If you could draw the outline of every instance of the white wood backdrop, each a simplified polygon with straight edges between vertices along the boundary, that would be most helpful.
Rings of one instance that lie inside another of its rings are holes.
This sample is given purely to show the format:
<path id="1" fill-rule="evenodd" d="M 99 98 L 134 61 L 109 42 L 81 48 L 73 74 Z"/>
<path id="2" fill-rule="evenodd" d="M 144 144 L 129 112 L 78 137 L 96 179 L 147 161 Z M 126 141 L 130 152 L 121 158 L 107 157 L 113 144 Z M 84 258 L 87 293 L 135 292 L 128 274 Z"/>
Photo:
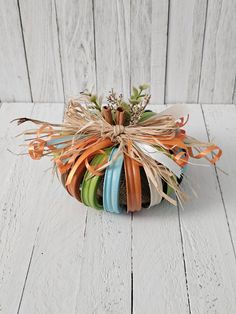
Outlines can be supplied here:
<path id="1" fill-rule="evenodd" d="M 152 103 L 200 102 L 205 103 L 235 103 L 236 69 L 236 0 L 230 0 L 76 0 L 0 0 L 0 101 L 62 102 L 70 96 L 76 96 L 83 88 L 92 86 L 99 92 L 107 92 L 112 86 L 127 95 L 132 85 L 144 82 L 151 83 Z"/>

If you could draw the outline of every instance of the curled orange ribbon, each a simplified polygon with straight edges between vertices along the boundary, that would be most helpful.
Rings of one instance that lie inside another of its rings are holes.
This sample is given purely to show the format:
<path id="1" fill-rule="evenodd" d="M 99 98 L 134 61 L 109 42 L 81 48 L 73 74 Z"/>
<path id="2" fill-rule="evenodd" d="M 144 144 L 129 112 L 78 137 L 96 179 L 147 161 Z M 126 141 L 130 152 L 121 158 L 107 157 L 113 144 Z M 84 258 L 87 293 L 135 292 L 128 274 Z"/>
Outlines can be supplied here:
<path id="1" fill-rule="evenodd" d="M 39 138 L 30 142 L 29 147 L 28 145 L 28 150 L 30 157 L 34 160 L 38 160 L 43 156 L 45 145 L 45 141 Z"/>
<path id="2" fill-rule="evenodd" d="M 218 161 L 222 154 L 222 150 L 217 146 L 216 145 L 212 145 L 207 148 L 199 153 L 195 155 L 194 156 L 192 148 L 188 148 L 189 154 L 192 158 L 198 159 L 203 158 L 207 159 L 211 164 L 215 164 Z M 213 156 L 214 157 L 210 158 L 206 156 L 210 154 L 213 154 Z M 217 153 L 213 153 L 216 151 L 217 151 Z"/>

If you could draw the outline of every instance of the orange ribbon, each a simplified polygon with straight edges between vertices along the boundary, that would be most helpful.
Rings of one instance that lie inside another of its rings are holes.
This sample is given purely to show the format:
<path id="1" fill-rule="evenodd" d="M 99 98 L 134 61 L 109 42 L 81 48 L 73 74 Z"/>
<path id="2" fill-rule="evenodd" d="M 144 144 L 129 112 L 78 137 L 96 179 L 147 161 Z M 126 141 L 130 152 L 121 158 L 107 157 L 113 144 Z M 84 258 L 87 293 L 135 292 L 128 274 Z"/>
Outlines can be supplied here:
<path id="1" fill-rule="evenodd" d="M 67 146 L 63 148 L 59 148 L 55 145 L 48 145 L 47 142 L 54 139 L 63 138 L 64 135 L 56 131 L 49 124 L 43 124 L 36 133 L 37 138 L 30 142 L 28 149 L 31 158 L 37 160 L 43 156 L 46 148 L 48 149 L 48 153 L 53 153 L 54 155 L 53 159 L 57 166 L 57 167 L 61 174 L 68 174 L 65 185 L 70 191 L 69 187 L 78 168 L 84 167 L 90 171 L 94 175 L 103 175 L 103 172 L 97 171 L 97 168 L 90 166 L 89 161 L 93 155 L 101 152 L 105 148 L 113 146 L 115 143 L 109 138 L 102 139 L 97 136 L 93 136 L 88 138 L 75 140 L 71 146 Z M 218 146 L 212 145 L 201 151 L 196 154 L 193 153 L 193 149 L 185 144 L 184 141 L 186 137 L 186 131 L 180 128 L 186 124 L 188 120 L 188 116 L 187 119 L 181 118 L 176 122 L 177 130 L 175 136 L 170 136 L 168 137 L 164 135 L 147 137 L 149 136 L 143 136 L 143 142 L 153 145 L 158 145 L 169 151 L 171 151 L 173 160 L 181 167 L 183 167 L 187 164 L 190 157 L 197 159 L 204 158 L 213 164 L 221 157 L 222 151 Z M 131 141 L 128 141 L 127 147 L 130 157 L 132 156 L 132 152 Z M 212 158 L 208 158 L 209 153 L 213 155 Z M 45 140 L 41 138 L 45 136 Z M 55 156 L 57 153 L 60 156 Z"/>
<path id="2" fill-rule="evenodd" d="M 104 149 L 110 147 L 114 144 L 111 140 L 107 138 L 108 139 L 100 140 L 99 142 L 88 149 L 87 149 L 80 155 L 78 159 L 72 167 L 67 178 L 66 182 L 66 186 L 69 185 L 77 169 L 83 161 L 84 162 L 90 156 L 95 154 L 102 149 Z"/>
<path id="3" fill-rule="evenodd" d="M 39 160 L 43 155 L 44 150 L 45 146 L 45 141 L 39 138 L 37 139 L 36 139 L 31 142 L 30 143 L 28 149 L 29 154 L 33 160 Z"/>
<path id="4" fill-rule="evenodd" d="M 192 148 L 188 148 L 189 155 L 193 158 L 198 159 L 203 158 L 207 159 L 210 163 L 214 164 L 218 161 L 222 154 L 222 150 L 217 146 L 215 145 L 214 145 L 207 147 L 207 148 L 196 155 L 193 154 Z M 208 153 L 209 155 L 210 153 L 214 155 L 213 156 L 212 158 L 207 157 Z M 214 153 L 214 151 L 217 151 L 217 153 Z"/>

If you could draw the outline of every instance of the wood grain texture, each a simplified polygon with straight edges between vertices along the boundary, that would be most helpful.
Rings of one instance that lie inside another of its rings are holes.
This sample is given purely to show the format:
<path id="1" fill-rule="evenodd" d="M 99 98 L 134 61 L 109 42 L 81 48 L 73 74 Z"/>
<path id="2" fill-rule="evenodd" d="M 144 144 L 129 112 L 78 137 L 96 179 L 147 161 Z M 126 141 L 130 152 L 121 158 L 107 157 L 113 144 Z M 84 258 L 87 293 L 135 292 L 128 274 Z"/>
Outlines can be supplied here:
<path id="1" fill-rule="evenodd" d="M 184 210 L 180 209 L 181 231 L 183 239 L 184 251 L 186 266 L 188 287 L 190 300 L 190 304 L 192 313 L 231 313 L 235 310 L 236 302 L 235 294 L 236 288 L 236 265 L 235 258 L 231 241 L 226 217 L 216 176 L 214 167 L 193 166 L 188 167 L 187 177 L 198 194 L 198 198 L 192 197 L 190 201 L 184 205 Z M 196 105 L 189 107 L 190 119 L 188 127 L 186 127 L 188 134 L 207 142 L 207 135 L 200 105 Z"/>
<path id="2" fill-rule="evenodd" d="M 182 0 L 180 1 L 171 1 L 170 4 L 169 23 L 168 42 L 167 68 L 166 91 L 166 96 L 165 98 L 167 103 L 187 102 L 192 103 L 197 102 L 198 98 L 198 92 L 201 68 L 201 63 L 204 31 L 207 5 L 207 1 L 203 0 Z"/>
<path id="3" fill-rule="evenodd" d="M 24 50 L 24 43 L 23 43 L 21 26 L 18 9 L 17 2 L 16 0 L 11 0 L 7 1 L 1 0 L 0 3 L 0 38 L 1 42 L 0 57 L 0 99 L 6 101 L 31 101 L 31 96 L 29 83 L 28 79 L 26 62 Z"/>
<path id="4" fill-rule="evenodd" d="M 10 176 L 14 175 L 14 168 L 17 161 L 22 159 L 21 157 L 17 158 L 15 154 L 20 153 L 22 150 L 18 145 L 22 143 L 22 138 L 16 137 L 16 135 L 20 133 L 24 130 L 24 126 L 16 126 L 16 123 L 9 123 L 14 119 L 20 116 L 29 116 L 32 114 L 33 106 L 31 103 L 21 103 L 15 104 L 13 109 L 12 104 L 8 104 L 0 103 L 0 121 L 1 119 L 0 128 L 0 137 L 1 165 L 7 165 L 1 168 L 1 182 L 3 186 L 6 184 L 11 184 L 8 181 Z M 4 193 L 2 188 L 0 193 Z"/>
<path id="5" fill-rule="evenodd" d="M 127 214 L 117 215 L 104 212 L 97 212 L 96 210 L 89 208 L 88 211 L 87 225 L 86 229 L 83 256 L 83 261 L 81 275 L 81 279 L 77 287 L 77 300 L 75 313 L 123 313 L 127 314 L 131 312 L 131 216 Z"/>
<path id="6" fill-rule="evenodd" d="M 236 75 L 235 77 L 234 88 L 233 94 L 233 98 L 232 101 L 233 99 L 232 103 L 235 104 L 236 104 Z"/>
<path id="7" fill-rule="evenodd" d="M 94 0 L 95 37 L 96 55 L 97 90 L 99 94 L 104 93 L 105 96 L 113 87 L 118 93 L 122 92 L 125 96 L 129 96 L 130 84 L 130 6 L 129 1 L 121 0 L 116 0 L 112 1 L 108 0 Z"/>
<path id="8" fill-rule="evenodd" d="M 135 0 L 131 0 L 131 23 L 130 34 L 131 56 L 131 86 L 138 86 L 143 83 L 151 83 L 151 50 L 152 28 L 152 0 L 143 0 L 139 1 Z"/>
<path id="9" fill-rule="evenodd" d="M 0 308 L 3 313 L 16 313 L 20 299 L 30 257 L 32 246 L 28 247 L 27 241 L 23 242 L 27 237 L 27 230 L 31 230 L 31 226 L 22 225 L 23 222 L 26 222 L 30 215 L 26 215 L 27 211 L 25 207 L 27 191 L 29 193 L 29 188 L 28 184 L 31 183 L 26 181 L 24 176 L 26 167 L 26 159 L 22 156 L 17 156 L 9 152 L 8 149 L 17 154 L 22 151 L 18 146 L 23 140 L 19 138 L 15 138 L 16 135 L 23 131 L 23 127 L 16 127 L 16 123 L 10 125 L 10 121 L 20 116 L 30 116 L 33 108 L 32 104 L 26 104 L 20 103 L 16 105 L 10 104 L 2 104 L 0 111 L 0 117 L 1 121 L 0 126 L 0 149 L 1 179 L 0 202 L 0 269 Z M 32 170 L 29 165 L 28 170 Z"/>
<path id="10" fill-rule="evenodd" d="M 166 203 L 162 203 L 161 205 L 142 212 L 134 216 L 133 225 L 133 278 L 134 288 L 133 286 L 134 313 L 140 314 L 143 313 L 189 313 L 188 300 L 185 281 L 185 277 L 180 235 L 177 209 L 171 206 Z"/>
<path id="11" fill-rule="evenodd" d="M 199 103 L 232 103 L 233 99 L 236 73 L 236 2 L 233 0 L 223 1 L 225 0 L 209 0 L 207 18 L 205 40 L 204 44 L 203 59 L 201 78 Z"/>
<path id="12" fill-rule="evenodd" d="M 34 265 L 35 261 L 45 253 L 45 260 L 48 252 L 38 251 L 36 245 L 42 231 L 46 232 L 44 239 L 49 246 L 54 237 L 48 238 L 44 224 L 54 217 L 50 205 L 55 209 L 54 215 L 56 216 L 56 209 L 58 209 L 60 217 L 60 202 L 66 194 L 59 190 L 57 180 L 52 181 L 52 174 L 49 170 L 49 160 L 45 159 L 36 164 L 27 156 L 14 156 L 13 160 L 8 157 L 5 168 L 11 170 L 9 174 L 6 173 L 6 181 L 4 185 L 5 189 L 1 195 L 1 291 L 1 308 L 4 313 L 15 313 L 21 310 L 24 303 L 24 295 L 27 301 L 27 292 L 25 296 L 26 289 L 30 295 L 32 291 L 31 302 L 27 304 L 27 310 L 22 310 L 22 312 L 45 312 L 44 308 L 47 304 L 41 300 L 39 305 L 35 300 L 34 296 L 45 292 L 39 289 L 40 285 L 36 272 L 37 279 L 28 291 L 27 288 L 27 283 L 31 265 Z M 33 117 L 60 122 L 62 118 L 63 110 L 63 104 L 44 105 L 34 106 Z M 12 104 L 4 105 L 1 109 L 1 113 L 7 122 L 9 118 L 16 117 L 16 107 Z M 25 116 L 29 116 L 33 108 L 30 104 L 20 105 L 17 115 Z M 50 278 L 50 267 L 45 269 L 47 276 L 43 276 L 45 273 L 40 273 L 40 278 Z M 67 207 L 62 207 L 68 216 L 70 212 L 70 204 L 67 199 Z M 12 132 L 16 134 L 21 130 L 26 128 L 26 125 L 19 128 L 14 127 Z M 17 141 L 10 140 L 11 146 L 23 140 L 22 138 Z M 53 262 L 53 257 L 51 254 L 51 265 L 54 266 Z M 1 164 L 4 161 L 1 153 Z M 55 271 L 60 268 L 60 263 L 57 269 L 55 266 Z M 8 142 L 8 136 L 4 139 Z M 56 278 L 60 278 L 58 272 Z M 76 259 L 75 253 L 72 257 Z M 66 286 L 66 282 L 64 282 L 64 289 Z M 49 286 L 49 280 L 46 285 Z M 5 143 L 5 147 L 9 146 Z"/>
<path id="13" fill-rule="evenodd" d="M 165 90 L 166 68 L 166 62 L 167 40 L 168 18 L 169 8 L 168 1 L 162 0 L 157 1 L 153 0 L 152 3 L 152 15 L 151 38 L 151 77 L 150 81 L 151 87 L 151 103 L 156 104 L 163 104 L 165 101 Z M 145 28 L 143 28 L 143 32 L 146 32 Z"/>
<path id="14" fill-rule="evenodd" d="M 100 94 L 106 95 L 112 87 L 128 97 L 132 86 L 146 82 L 151 84 L 152 104 L 187 102 L 196 103 L 236 103 L 236 4 L 234 0 L 129 0 L 89 0 L 85 1 L 65 0 L 12 0 L 6 1 L 0 0 L 0 39 L 2 44 L 0 54 L 0 100 L 5 101 L 26 101 L 57 102 L 78 95 L 81 90 L 93 87 Z"/>
<path id="15" fill-rule="evenodd" d="M 170 205 L 164 201 L 162 204 L 134 215 L 132 224 L 133 238 L 132 244 L 133 264 L 133 305 L 134 313 L 189 313 L 187 291 L 185 281 L 184 267 L 181 243 L 181 237 L 179 228 L 178 211 L 176 207 Z M 158 110 L 154 104 L 150 109 L 158 112 L 166 108 L 163 106 L 158 106 Z"/>
<path id="16" fill-rule="evenodd" d="M 35 101 L 53 102 L 64 101 L 64 96 L 61 71 L 60 56 L 56 20 L 54 0 L 44 0 L 40 1 L 32 0 L 20 0 L 19 3 L 23 27 L 23 32 L 25 41 L 26 49 L 33 99 Z"/>
<path id="17" fill-rule="evenodd" d="M 90 89 L 94 85 L 95 89 L 96 87 L 95 58 L 94 38 L 93 11 L 92 0 L 86 1 L 71 1 L 61 0 L 57 1 L 55 0 L 59 33 L 62 66 L 64 86 L 65 94 L 65 98 L 74 97 L 79 95 L 79 92 L 86 88 Z"/>
<path id="18" fill-rule="evenodd" d="M 5 230 L 8 249 L 0 252 L 4 255 L 2 272 L 8 272 L 13 273 L 7 282 L 2 283 L 2 307 L 5 313 L 14 313 L 18 307 L 20 313 L 94 313 L 130 313 L 131 307 L 131 234 L 130 215 L 114 215 L 104 212 L 98 212 L 92 208 L 88 209 L 69 196 L 56 179 L 52 182 L 51 171 L 44 172 L 51 165 L 49 160 L 42 160 L 37 163 L 25 157 L 20 166 L 15 168 L 15 184 L 11 180 L 5 190 L 4 206 L 3 211 L 7 212 L 13 226 L 11 228 L 6 224 Z M 52 116 L 59 121 L 62 116 L 63 104 L 36 104 L 32 116 L 39 119 L 52 120 Z M 21 256 L 20 260 L 22 264 L 20 274 L 16 258 Z M 15 301 L 7 308 L 10 296 Z M 9 119 L 15 110 L 13 105 L 9 115 Z M 7 293 L 13 289 L 13 284 L 17 284 L 12 294 Z M 21 187 L 16 194 L 15 192 L 20 181 Z M 2 125 L 4 131 L 7 125 Z"/>
<path id="19" fill-rule="evenodd" d="M 45 211 L 40 221 L 34 243 L 34 250 L 26 285 L 21 304 L 21 309 L 20 313 L 74 313 L 77 302 L 77 292 L 81 279 L 81 267 L 83 260 L 84 233 L 86 217 L 86 208 L 82 206 L 68 195 L 55 177 L 53 185 L 50 178 L 44 178 L 44 180 L 49 180 L 50 185 L 47 196 L 40 198 L 40 202 L 35 210 Z M 40 189 L 41 194 L 43 189 Z"/>
<path id="20" fill-rule="evenodd" d="M 203 105 L 204 114 L 207 128 L 210 140 L 215 142 L 222 148 L 223 152 L 223 156 L 217 164 L 218 169 L 216 169 L 220 185 L 226 213 L 232 238 L 233 243 L 235 249 L 236 243 L 236 215 L 235 211 L 236 203 L 236 188 L 235 184 L 236 170 L 235 166 L 236 146 L 235 147 L 236 139 L 236 107 L 233 105 L 220 104 L 222 105 Z M 228 175 L 221 172 L 220 169 L 224 170 Z"/>

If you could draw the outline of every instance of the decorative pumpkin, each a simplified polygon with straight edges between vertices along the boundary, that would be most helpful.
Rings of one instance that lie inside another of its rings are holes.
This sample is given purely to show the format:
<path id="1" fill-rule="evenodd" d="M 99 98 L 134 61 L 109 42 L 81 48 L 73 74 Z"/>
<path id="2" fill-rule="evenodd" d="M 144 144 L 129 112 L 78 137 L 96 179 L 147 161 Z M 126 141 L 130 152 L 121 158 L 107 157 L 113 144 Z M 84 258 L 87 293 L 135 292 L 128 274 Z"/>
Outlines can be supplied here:
<path id="1" fill-rule="evenodd" d="M 219 147 L 214 144 L 201 142 L 188 136 L 182 128 L 189 119 L 184 119 L 184 108 L 180 106 L 169 108 L 158 114 L 146 109 L 151 97 L 145 91 L 148 85 L 141 85 L 138 89 L 133 87 L 133 92 L 128 102 L 124 102 L 122 94 L 118 96 L 112 89 L 105 105 L 94 95 L 85 91 L 79 100 L 71 100 L 66 111 L 65 120 L 62 124 L 54 124 L 26 118 L 18 118 L 18 124 L 29 121 L 41 126 L 37 129 L 24 132 L 25 136 L 35 134 L 35 138 L 29 143 L 29 154 L 34 159 L 39 159 L 45 155 L 52 155 L 57 172 L 61 175 L 61 180 L 68 193 L 87 206 L 117 214 L 123 211 L 136 212 L 142 209 L 157 205 L 164 199 L 175 205 L 176 201 L 172 194 L 176 195 L 178 200 L 185 201 L 185 195 L 179 186 L 190 157 L 195 158 L 205 158 L 213 164 L 220 158 L 222 152 Z"/>

